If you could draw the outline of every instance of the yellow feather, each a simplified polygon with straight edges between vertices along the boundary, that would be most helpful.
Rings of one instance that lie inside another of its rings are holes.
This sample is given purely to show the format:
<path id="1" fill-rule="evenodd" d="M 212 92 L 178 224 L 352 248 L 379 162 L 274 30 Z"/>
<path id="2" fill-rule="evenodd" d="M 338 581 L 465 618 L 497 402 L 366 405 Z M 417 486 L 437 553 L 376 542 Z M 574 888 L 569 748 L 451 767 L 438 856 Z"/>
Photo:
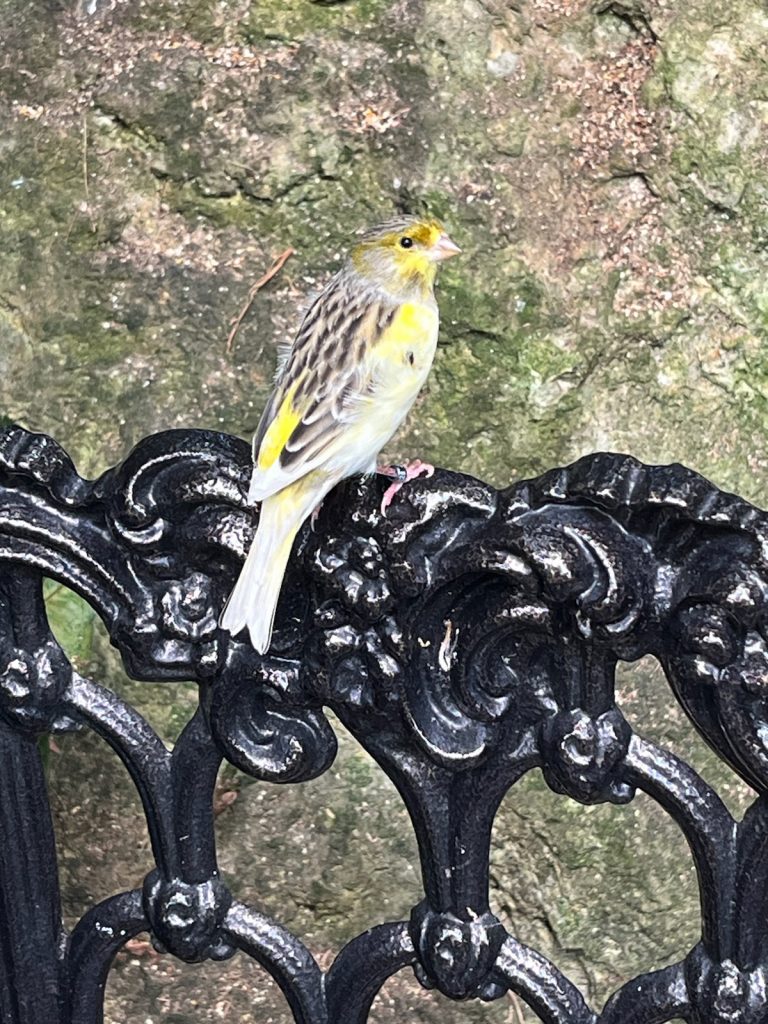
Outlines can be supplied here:
<path id="1" fill-rule="evenodd" d="M 266 432 L 259 450 L 258 459 L 258 469 L 265 470 L 272 466 L 279 456 L 288 440 L 301 419 L 302 412 L 294 407 L 293 400 L 297 389 L 303 378 L 298 378 L 288 391 L 278 411 Z"/>
<path id="2" fill-rule="evenodd" d="M 431 250 L 438 242 L 444 230 L 439 222 L 432 220 L 424 220 L 364 239 L 352 252 L 352 264 L 358 272 L 397 294 L 408 292 L 420 293 L 424 298 L 430 297 L 436 274 L 436 264 L 431 255 Z M 409 248 L 403 248 L 400 243 L 405 233 L 414 244 Z"/>
<path id="3" fill-rule="evenodd" d="M 390 325 L 375 345 L 376 358 L 390 359 L 394 362 L 409 362 L 409 353 L 413 353 L 414 361 L 422 362 L 422 357 L 428 351 L 431 359 L 438 318 L 438 314 L 436 308 L 413 302 L 405 302 L 399 308 Z"/>
<path id="4" fill-rule="evenodd" d="M 303 324 L 277 380 L 275 392 L 259 425 L 255 465 L 248 501 L 261 503 L 257 531 L 244 565 L 221 618 L 221 627 L 236 636 L 245 628 L 255 649 L 262 654 L 268 651 L 285 568 L 299 527 L 339 480 L 353 474 L 372 472 L 378 455 L 401 424 L 427 378 L 437 343 L 439 314 L 432 290 L 438 264 L 459 251 L 436 220 L 399 217 L 363 235 L 350 254 L 350 261 L 327 287 Z M 312 444 L 283 465 L 278 460 L 306 414 L 310 413 L 307 429 Z M 322 379 L 314 394 L 298 393 L 310 373 Z M 380 323 L 391 316 L 389 326 L 379 335 Z"/>

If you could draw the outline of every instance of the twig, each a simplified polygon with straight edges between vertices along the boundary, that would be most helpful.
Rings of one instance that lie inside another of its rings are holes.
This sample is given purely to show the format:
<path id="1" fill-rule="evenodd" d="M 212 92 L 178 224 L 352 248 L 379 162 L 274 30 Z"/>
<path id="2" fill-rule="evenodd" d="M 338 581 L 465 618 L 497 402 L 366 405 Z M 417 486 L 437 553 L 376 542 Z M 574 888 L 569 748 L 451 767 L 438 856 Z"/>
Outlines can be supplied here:
<path id="1" fill-rule="evenodd" d="M 268 271 L 251 286 L 245 303 L 237 316 L 232 322 L 232 327 L 226 342 L 226 351 L 231 353 L 235 338 L 243 320 L 250 308 L 259 290 L 277 275 L 287 260 L 295 253 L 294 249 L 289 247 L 277 257 Z"/>
<path id="2" fill-rule="evenodd" d="M 518 997 L 514 992 L 508 991 L 512 1010 L 516 1024 L 525 1024 L 525 1021 Z"/>
<path id="3" fill-rule="evenodd" d="M 87 153 L 88 145 L 87 118 L 87 113 L 84 111 L 82 125 L 82 169 L 87 213 L 91 227 L 92 232 L 96 233 L 96 228 L 91 211 L 90 194 L 89 190 L 88 175 Z"/>

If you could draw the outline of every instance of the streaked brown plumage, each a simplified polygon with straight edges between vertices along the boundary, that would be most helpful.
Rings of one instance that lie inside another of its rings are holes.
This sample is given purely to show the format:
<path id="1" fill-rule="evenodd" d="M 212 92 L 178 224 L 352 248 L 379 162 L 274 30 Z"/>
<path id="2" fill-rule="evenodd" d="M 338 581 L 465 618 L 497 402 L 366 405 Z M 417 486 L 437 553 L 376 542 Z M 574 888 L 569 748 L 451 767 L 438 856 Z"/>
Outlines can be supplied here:
<path id="1" fill-rule="evenodd" d="M 247 625 L 254 645 L 262 654 L 268 648 L 281 580 L 297 528 L 337 482 L 347 476 L 375 470 L 377 455 L 403 420 L 425 380 L 433 359 L 437 336 L 438 317 L 433 287 L 437 262 L 459 251 L 436 221 L 400 218 L 361 235 L 349 260 L 308 308 L 295 338 L 279 366 L 274 388 L 254 436 L 254 469 L 248 501 L 262 503 L 258 530 L 245 566 L 222 616 L 222 626 L 235 634 Z"/>

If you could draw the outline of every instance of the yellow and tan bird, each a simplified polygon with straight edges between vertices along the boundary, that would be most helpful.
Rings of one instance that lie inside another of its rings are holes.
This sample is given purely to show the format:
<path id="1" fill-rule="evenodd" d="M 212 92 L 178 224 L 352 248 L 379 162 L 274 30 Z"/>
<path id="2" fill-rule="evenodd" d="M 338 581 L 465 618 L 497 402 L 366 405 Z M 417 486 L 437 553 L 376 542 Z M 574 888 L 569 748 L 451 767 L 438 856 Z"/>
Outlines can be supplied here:
<path id="1" fill-rule="evenodd" d="M 357 474 L 375 472 L 377 456 L 403 421 L 426 379 L 434 357 L 438 332 L 438 310 L 433 289 L 438 264 L 461 251 L 437 221 L 404 216 L 361 234 L 347 262 L 310 306 L 295 338 L 279 366 L 276 381 L 253 441 L 254 467 L 248 502 L 261 504 L 258 526 L 248 557 L 222 615 L 220 625 L 234 636 L 247 626 L 253 646 L 260 653 L 267 652 L 286 564 L 299 527 L 341 479 Z M 388 490 L 381 505 L 384 510 L 402 481 L 432 468 L 416 461 Z"/>

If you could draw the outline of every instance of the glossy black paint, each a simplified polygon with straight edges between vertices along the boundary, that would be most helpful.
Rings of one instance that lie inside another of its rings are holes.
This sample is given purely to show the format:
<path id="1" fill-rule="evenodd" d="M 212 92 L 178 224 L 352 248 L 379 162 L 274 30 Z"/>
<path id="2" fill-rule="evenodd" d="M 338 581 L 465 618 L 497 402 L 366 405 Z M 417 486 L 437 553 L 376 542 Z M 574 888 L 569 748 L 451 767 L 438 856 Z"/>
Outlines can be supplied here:
<path id="1" fill-rule="evenodd" d="M 768 1020 L 768 836 L 766 698 L 768 691 L 768 516 L 682 467 L 648 467 L 622 455 L 597 455 L 500 492 L 467 476 L 443 472 L 405 487 L 383 520 L 378 479 L 349 481 L 325 503 L 315 532 L 303 529 L 291 560 L 270 655 L 264 657 L 218 630 L 217 617 L 252 536 L 257 513 L 245 505 L 251 455 L 244 441 L 206 431 L 171 431 L 144 439 L 120 466 L 92 482 L 79 478 L 68 456 L 52 439 L 10 426 L 0 434 L 0 1015 L 3 1024 L 99 1024 L 109 963 L 127 938 L 149 929 L 157 946 L 188 962 L 227 958 L 240 948 L 272 973 L 300 1024 L 362 1024 L 383 981 L 406 966 L 450 999 L 497 999 L 511 988 L 548 1024 L 654 1024 L 677 1017 L 698 1024 L 755 1024 Z M 489 906 L 489 851 L 494 815 L 506 791 L 535 766 L 553 790 L 581 803 L 627 803 L 642 789 L 672 816 L 687 837 L 701 887 L 702 939 L 683 961 L 629 982 L 598 1013 L 555 965 L 508 933 Z M 297 783 L 323 773 L 333 761 L 337 743 L 322 708 L 331 707 L 394 782 L 410 814 L 420 850 L 425 895 L 406 921 L 380 924 L 348 943 L 325 975 L 300 941 L 278 922 L 234 901 L 218 874 L 211 802 L 222 758 L 262 781 Z M 80 727 L 94 729 L 121 757 L 143 799 L 156 865 L 141 889 L 111 897 L 89 911 L 69 935 L 62 928 L 52 827 L 36 739 L 43 733 Z M 199 682 L 201 704 L 170 754 L 145 720 L 115 694 L 75 672 L 49 631 L 40 588 L 45 574 L 82 593 L 102 617 L 133 678 Z M 633 733 L 614 701 L 615 665 L 654 654 L 695 727 L 759 795 L 740 824 L 689 765 Z"/>

